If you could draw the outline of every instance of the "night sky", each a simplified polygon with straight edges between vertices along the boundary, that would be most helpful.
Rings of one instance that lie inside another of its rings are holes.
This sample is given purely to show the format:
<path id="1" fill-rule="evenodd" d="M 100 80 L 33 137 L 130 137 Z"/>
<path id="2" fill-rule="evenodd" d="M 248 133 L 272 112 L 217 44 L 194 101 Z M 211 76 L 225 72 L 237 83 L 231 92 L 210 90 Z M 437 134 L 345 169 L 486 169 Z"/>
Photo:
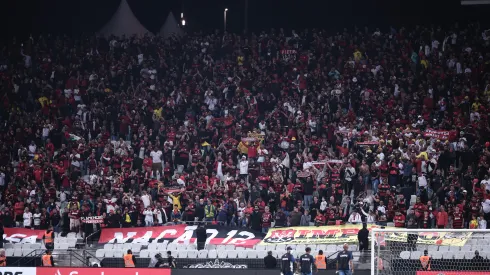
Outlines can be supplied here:
<path id="1" fill-rule="evenodd" d="M 479 20 L 484 26 L 489 23 L 489 6 L 468 7 L 460 5 L 460 0 L 417 0 L 413 1 L 397 0 L 286 0 L 249 0 L 249 29 L 253 31 L 283 27 L 288 30 L 292 28 L 316 27 L 328 29 L 332 31 L 356 25 L 360 27 L 367 25 L 387 28 L 391 25 L 397 26 L 424 23 L 443 24 L 457 21 L 463 23 L 467 20 Z M 73 35 L 83 32 L 94 32 L 100 29 L 116 10 L 120 0 L 4 0 L 0 16 L 3 39 L 15 36 L 24 36 L 30 33 L 62 33 Z M 228 29 L 236 32 L 244 29 L 244 0 L 127 0 L 135 15 L 148 30 L 156 32 L 160 29 L 169 11 L 173 11 L 176 17 L 180 17 L 180 13 L 183 8 L 189 30 L 202 30 L 223 29 L 223 10 L 228 7 Z"/>

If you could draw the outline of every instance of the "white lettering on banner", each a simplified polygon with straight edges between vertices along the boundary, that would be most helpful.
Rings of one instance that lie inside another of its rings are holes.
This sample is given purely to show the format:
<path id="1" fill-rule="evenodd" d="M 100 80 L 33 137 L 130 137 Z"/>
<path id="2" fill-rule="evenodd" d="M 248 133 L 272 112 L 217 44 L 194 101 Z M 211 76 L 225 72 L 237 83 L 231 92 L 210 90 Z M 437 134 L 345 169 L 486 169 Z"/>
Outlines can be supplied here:
<path id="1" fill-rule="evenodd" d="M 12 235 L 7 237 L 6 233 L 5 235 L 4 233 L 4 240 L 8 242 L 15 243 L 36 243 L 37 236 L 35 235 L 28 236 L 24 234 L 12 234 Z"/>
<path id="2" fill-rule="evenodd" d="M 207 238 L 206 243 L 207 244 L 209 244 L 211 240 L 215 238 L 218 234 L 219 233 L 218 230 L 214 229 L 206 229 L 206 233 L 209 234 L 211 234 L 211 236 Z"/>
<path id="3" fill-rule="evenodd" d="M 239 233 L 238 232 L 238 236 L 244 236 L 247 238 L 234 238 L 229 244 L 241 245 L 245 245 L 247 240 L 250 240 L 255 238 L 255 235 L 252 233 L 247 231 L 243 231 Z"/>
<path id="4" fill-rule="evenodd" d="M 133 239 L 133 242 L 131 243 L 148 243 L 153 234 L 153 231 L 147 231 L 144 236 L 141 236 L 143 237 Z"/>
<path id="5" fill-rule="evenodd" d="M 36 275 L 36 268 L 26 267 L 0 267 L 0 275 Z"/>
<path id="6" fill-rule="evenodd" d="M 173 229 L 167 229 L 163 231 L 155 240 L 156 243 L 159 239 L 163 239 L 167 234 L 170 235 L 175 235 L 177 234 L 177 230 Z"/>
<path id="7" fill-rule="evenodd" d="M 115 233 L 114 234 L 114 238 L 108 241 L 108 243 L 125 243 L 130 239 L 136 235 L 137 235 L 137 232 L 127 232 L 127 237 L 125 238 L 123 233 L 121 232 L 117 232 Z"/>

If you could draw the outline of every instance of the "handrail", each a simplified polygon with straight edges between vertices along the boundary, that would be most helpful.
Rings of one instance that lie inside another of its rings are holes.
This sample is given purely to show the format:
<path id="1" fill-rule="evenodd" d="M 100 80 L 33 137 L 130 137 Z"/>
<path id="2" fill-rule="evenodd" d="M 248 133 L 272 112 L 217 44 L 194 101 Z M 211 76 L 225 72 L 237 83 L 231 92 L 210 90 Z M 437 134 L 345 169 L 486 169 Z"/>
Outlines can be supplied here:
<path id="1" fill-rule="evenodd" d="M 22 256 L 22 257 L 12 264 L 12 266 L 16 266 L 16 265 L 20 264 L 20 263 L 23 259 L 28 258 L 27 261 L 28 259 L 27 263 L 29 263 L 34 260 L 37 256 L 38 255 L 37 253 L 37 249 L 36 249 L 32 251 L 26 255 Z M 34 255 L 30 255 L 32 254 L 34 253 Z"/>
<path id="2" fill-rule="evenodd" d="M 88 239 L 94 235 L 100 232 L 102 229 L 100 229 L 96 231 L 89 235 L 90 236 L 85 237 L 85 245 L 87 248 L 88 243 Z"/>

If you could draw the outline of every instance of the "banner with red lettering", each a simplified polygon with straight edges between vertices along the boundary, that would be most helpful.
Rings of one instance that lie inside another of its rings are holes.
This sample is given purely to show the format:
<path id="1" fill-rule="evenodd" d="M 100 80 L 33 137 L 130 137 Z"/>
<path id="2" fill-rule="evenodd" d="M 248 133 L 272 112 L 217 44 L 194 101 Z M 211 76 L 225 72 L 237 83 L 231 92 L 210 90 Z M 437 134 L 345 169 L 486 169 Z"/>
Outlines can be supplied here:
<path id="1" fill-rule="evenodd" d="M 291 60 L 295 61 L 297 57 L 297 50 L 293 49 L 288 50 L 284 49 L 285 50 L 281 50 L 281 56 L 283 60 L 287 62 Z"/>
<path id="2" fill-rule="evenodd" d="M 94 268 L 72 267 L 37 267 L 35 274 L 38 275 L 171 275 L 171 270 L 167 268 Z"/>
<path id="3" fill-rule="evenodd" d="M 4 228 L 4 240 L 5 242 L 16 243 L 36 243 L 36 240 L 38 240 L 42 239 L 45 232 L 44 230 L 34 230 L 22 228 Z"/>
<path id="4" fill-rule="evenodd" d="M 178 243 L 196 243 L 196 237 L 195 231 L 198 226 L 178 225 L 172 226 L 149 227 L 135 228 L 103 228 L 99 239 L 99 243 L 139 243 L 160 242 L 164 239 Z M 251 230 L 246 230 L 235 228 L 231 228 L 214 225 L 206 226 L 207 238 L 206 244 L 227 245 L 227 244 L 244 247 L 252 247 L 263 239 L 265 234 Z"/>
<path id="5" fill-rule="evenodd" d="M 431 129 L 426 129 L 424 133 L 424 137 L 430 137 L 442 140 L 453 140 L 456 136 L 456 131 L 437 130 Z"/>
<path id="6" fill-rule="evenodd" d="M 418 271 L 417 270 L 416 275 L 490 275 L 490 271 Z"/>

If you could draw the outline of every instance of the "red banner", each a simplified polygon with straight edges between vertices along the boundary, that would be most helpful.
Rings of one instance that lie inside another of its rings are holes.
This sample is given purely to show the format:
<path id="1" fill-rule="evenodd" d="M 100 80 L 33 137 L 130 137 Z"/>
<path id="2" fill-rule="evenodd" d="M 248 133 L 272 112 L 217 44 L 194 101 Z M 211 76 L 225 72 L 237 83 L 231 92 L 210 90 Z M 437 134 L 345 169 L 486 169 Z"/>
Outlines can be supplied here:
<path id="1" fill-rule="evenodd" d="M 426 129 L 424 133 L 424 137 L 431 137 L 442 140 L 451 140 L 455 138 L 456 136 L 456 131 L 435 130 L 433 130 L 435 129 Z"/>
<path id="2" fill-rule="evenodd" d="M 17 243 L 36 243 L 36 240 L 41 240 L 45 232 L 44 230 L 34 230 L 22 228 L 4 228 L 4 239 L 6 242 Z"/>
<path id="3" fill-rule="evenodd" d="M 195 231 L 198 226 L 177 225 L 173 226 L 148 227 L 136 228 L 103 228 L 99 239 L 99 243 L 142 243 L 157 242 L 160 240 L 170 240 L 176 243 L 196 243 L 196 238 Z M 229 244 L 244 247 L 252 247 L 261 241 L 264 236 L 262 233 L 249 230 L 227 228 L 214 225 L 206 226 L 207 238 L 206 243 L 210 244 L 223 245 Z"/>
<path id="4" fill-rule="evenodd" d="M 416 275 L 490 275 L 490 271 L 418 271 L 417 270 Z"/>
<path id="5" fill-rule="evenodd" d="M 36 275 L 171 275 L 171 269 L 161 268 L 81 268 L 77 267 L 69 268 L 40 267 L 39 267 L 36 267 Z"/>

